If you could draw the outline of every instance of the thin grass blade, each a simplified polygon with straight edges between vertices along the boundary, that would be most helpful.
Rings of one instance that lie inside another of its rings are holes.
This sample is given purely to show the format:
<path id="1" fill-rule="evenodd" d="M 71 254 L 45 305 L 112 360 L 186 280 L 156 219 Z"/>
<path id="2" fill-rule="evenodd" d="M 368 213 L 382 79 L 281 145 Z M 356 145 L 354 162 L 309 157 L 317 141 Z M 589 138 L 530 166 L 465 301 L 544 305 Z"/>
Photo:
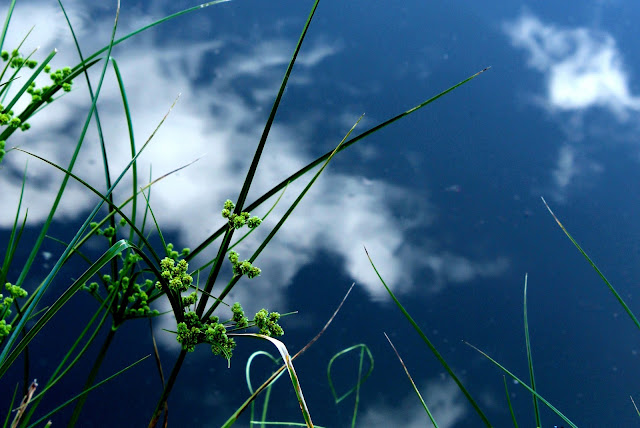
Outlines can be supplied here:
<path id="1" fill-rule="evenodd" d="M 545 205 L 554 219 L 566 235 L 585 258 L 606 284 L 632 320 L 636 326 L 636 327 L 640 329 L 640 323 L 629 307 L 624 301 L 620 295 L 592 260 L 576 241 L 569 233 L 550 208 L 543 197 L 542 200 Z"/>
<path id="2" fill-rule="evenodd" d="M 515 414 L 511 401 L 508 388 L 506 378 L 503 374 L 503 381 L 504 383 L 506 396 L 508 405 L 512 419 L 515 428 L 518 428 L 517 420 L 516 419 Z"/>
<path id="3" fill-rule="evenodd" d="M 407 376 L 411 383 L 413 388 L 428 416 L 431 422 L 435 428 L 439 428 L 435 420 L 418 389 L 409 372 L 400 355 L 392 342 L 386 333 L 383 333 L 393 349 L 403 368 Z"/>
<path id="4" fill-rule="evenodd" d="M 320 0 L 315 0 L 304 26 L 289 63 L 269 115 L 246 176 L 235 206 L 234 213 L 238 216 L 243 210 L 243 208 L 265 145 L 289 78 L 301 47 L 318 4 Z M 211 270 L 204 288 L 207 293 L 210 293 L 221 269 L 223 260 L 231 241 L 234 232 L 234 228 L 227 228 L 225 235 L 220 245 L 215 264 Z M 204 313 L 208 299 L 205 295 L 198 303 L 196 313 L 200 316 Z M 224 298 L 225 291 L 221 294 L 220 299 Z M 229 290 L 234 286 L 232 285 L 227 289 Z M 213 307 L 218 306 L 215 302 Z M 207 311 L 210 315 L 211 310 Z"/>
<path id="5" fill-rule="evenodd" d="M 431 103 L 473 79 L 491 67 L 487 67 L 453 86 L 428 99 L 420 104 L 381 123 L 375 126 L 342 144 L 337 152 L 341 152 L 359 141 L 389 125 L 406 116 L 415 112 L 425 106 Z M 333 151 L 329 151 L 285 179 L 257 199 L 246 207 L 245 211 L 252 211 L 269 199 L 290 183 L 298 179 L 325 161 L 335 153 Z M 197 247 L 191 252 L 190 256 L 194 257 L 207 247 L 221 235 L 226 231 L 225 226 L 223 226 L 207 238 Z"/>
<path id="6" fill-rule="evenodd" d="M 447 372 L 456 383 L 467 399 L 473 407 L 487 427 L 491 427 L 492 426 L 488 419 L 482 411 L 479 406 L 447 363 L 432 343 L 426 336 L 421 329 L 402 305 L 385 282 L 378 271 L 365 248 L 365 251 L 370 262 L 379 279 L 398 307 L 425 343 Z"/>
<path id="7" fill-rule="evenodd" d="M 86 395 L 93 390 L 99 387 L 105 383 L 118 376 L 128 370 L 132 368 L 146 359 L 150 357 L 150 355 L 147 355 L 119 371 L 115 373 L 103 380 L 97 383 L 93 386 L 68 400 L 43 416 L 27 428 L 35 428 L 39 424 L 46 420 L 51 416 L 70 404 L 74 401 L 82 396 Z"/>
<path id="8" fill-rule="evenodd" d="M 477 351 L 488 359 L 513 379 L 517 381 L 521 385 L 534 395 L 541 401 L 550 409 L 560 417 L 573 428 L 577 428 L 577 426 L 572 422 L 563 414 L 543 397 L 535 391 L 529 386 L 492 358 L 487 354 L 482 351 L 478 348 L 465 341 L 464 343 Z"/>
<path id="9" fill-rule="evenodd" d="M 112 259 L 128 248 L 136 248 L 126 240 L 120 240 L 110 248 L 91 266 L 63 293 L 24 336 L 21 340 L 2 362 L 0 366 L 0 377 L 3 376 L 11 365 L 33 338 L 75 293 L 80 290 L 82 286 L 106 264 Z M 26 322 L 27 318 L 26 316 L 22 318 L 21 322 Z M 33 302 L 29 307 L 35 306 Z M 5 347 L 5 351 L 8 351 L 8 347 Z"/>
<path id="10" fill-rule="evenodd" d="M 527 281 L 529 275 L 525 274 L 524 295 L 524 324 L 526 347 L 528 365 L 529 373 L 530 377 L 531 387 L 535 392 L 536 389 L 535 384 L 535 380 L 533 364 L 532 359 L 532 349 L 530 344 L 530 340 L 528 324 L 527 303 Z M 534 412 L 536 420 L 536 427 L 542 427 L 539 407 L 537 398 L 534 394 L 532 397 L 533 400 Z"/>

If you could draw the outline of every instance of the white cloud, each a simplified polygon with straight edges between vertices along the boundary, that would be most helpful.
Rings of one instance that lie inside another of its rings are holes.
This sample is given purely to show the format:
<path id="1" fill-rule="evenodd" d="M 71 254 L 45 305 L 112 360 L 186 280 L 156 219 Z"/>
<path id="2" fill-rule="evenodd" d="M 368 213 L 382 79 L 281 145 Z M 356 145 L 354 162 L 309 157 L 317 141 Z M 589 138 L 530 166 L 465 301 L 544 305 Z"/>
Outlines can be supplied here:
<path id="1" fill-rule="evenodd" d="M 429 418 L 414 391 L 408 388 L 407 395 L 399 405 L 391 405 L 384 403 L 380 403 L 368 407 L 358 419 L 358 425 L 376 427 L 394 427 L 401 426 L 407 428 L 425 427 L 430 424 Z M 464 418 L 467 412 L 464 403 L 464 398 L 458 387 L 453 380 L 447 379 L 445 380 L 432 380 L 423 385 L 419 389 L 427 406 L 432 414 L 439 427 L 445 428 L 454 426 Z"/>
<path id="2" fill-rule="evenodd" d="M 631 93 L 627 74 L 615 41 L 609 34 L 580 27 L 576 28 L 561 28 L 541 22 L 538 18 L 525 13 L 518 19 L 505 25 L 504 29 L 514 46 L 524 49 L 529 54 L 528 62 L 529 66 L 545 74 L 547 84 L 546 93 L 546 101 L 550 107 L 566 111 L 573 111 L 596 107 L 607 108 L 620 119 L 626 119 L 628 112 L 640 110 L 640 97 Z"/>

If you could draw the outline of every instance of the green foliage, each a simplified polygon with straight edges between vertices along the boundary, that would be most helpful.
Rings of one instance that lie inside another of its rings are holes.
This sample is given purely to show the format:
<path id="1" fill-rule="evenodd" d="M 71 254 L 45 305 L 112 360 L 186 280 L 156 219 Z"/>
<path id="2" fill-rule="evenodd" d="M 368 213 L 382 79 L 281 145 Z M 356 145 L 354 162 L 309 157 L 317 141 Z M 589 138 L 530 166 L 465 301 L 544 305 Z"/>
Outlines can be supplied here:
<path id="1" fill-rule="evenodd" d="M 245 207 L 251 185 L 291 72 L 318 4 L 316 0 L 305 24 L 282 81 L 236 203 L 226 200 L 222 210 L 223 223 L 218 231 L 207 237 L 192 250 L 185 248 L 180 252 L 165 241 L 150 204 L 151 186 L 168 174 L 142 188 L 137 173 L 137 160 L 162 124 L 164 117 L 144 145 L 136 146 L 124 81 L 112 52 L 114 46 L 139 33 L 166 21 L 226 1 L 216 0 L 175 13 L 116 40 L 117 13 L 108 45 L 88 56 L 84 55 L 76 41 L 80 61 L 77 65 L 53 70 L 49 63 L 55 55 L 55 50 L 40 62 L 20 53 L 21 44 L 10 52 L 2 49 L 15 4 L 12 0 L 0 39 L 0 58 L 4 63 L 0 78 L 0 162 L 7 155 L 6 142 L 14 131 L 31 129 L 28 120 L 54 100 L 57 92 L 67 93 L 73 89 L 73 80 L 84 73 L 91 103 L 71 159 L 66 166 L 57 165 L 35 154 L 27 153 L 60 171 L 64 176 L 48 215 L 14 285 L 6 279 L 26 223 L 26 213 L 20 226 L 22 194 L 18 203 L 14 224 L 0 275 L 0 283 L 7 282 L 8 297 L 0 296 L 0 378 L 27 349 L 33 339 L 77 292 L 84 290 L 94 297 L 99 306 L 36 399 L 25 402 L 31 407 L 23 414 L 22 424 L 28 425 L 43 395 L 65 375 L 94 343 L 107 319 L 112 323 L 81 393 L 55 408 L 54 412 L 77 400 L 69 426 L 77 424 L 87 394 L 105 381 L 96 382 L 98 372 L 116 333 L 127 321 L 135 319 L 152 319 L 162 315 L 154 307 L 159 299 L 166 299 L 171 306 L 170 314 L 176 321 L 176 338 L 183 350 L 177 359 L 159 398 L 149 426 L 155 426 L 168 398 L 186 355 L 202 343 L 210 346 L 213 354 L 231 358 L 238 336 L 257 336 L 253 333 L 237 334 L 241 330 L 256 328 L 261 336 L 275 345 L 284 358 L 307 425 L 312 423 L 286 346 L 274 338 L 283 335 L 279 313 L 261 309 L 249 320 L 239 302 L 231 306 L 231 319 L 222 322 L 217 310 L 242 277 L 254 278 L 262 272 L 252 264 L 283 224 L 335 154 L 385 126 L 413 112 L 475 77 L 475 75 L 415 107 L 384 122 L 347 141 L 354 125 L 336 149 L 310 163 Z M 106 158 L 107 147 L 95 106 L 110 65 L 120 88 L 130 140 L 131 158 L 126 167 L 114 175 Z M 232 248 L 259 226 L 264 218 L 251 216 L 249 212 L 321 163 L 322 166 L 276 225 L 248 259 L 242 260 Z M 66 242 L 52 237 L 49 230 L 69 180 L 75 180 L 100 199 L 73 237 Z M 102 152 L 106 190 L 98 190 L 72 172 L 90 123 L 95 123 Z M 16 300 L 28 297 L 23 287 L 45 239 L 51 239 L 61 244 L 64 250 L 44 280 L 21 308 Z M 40 300 L 52 284 L 66 282 L 57 275 L 74 255 L 86 261 L 87 270 L 64 289 L 50 307 L 40 308 Z M 115 205 L 112 192 L 129 172 L 133 178 L 131 196 L 120 205 Z M 231 261 L 233 276 L 224 289 L 215 296 L 212 292 L 213 285 L 219 278 L 226 257 Z M 216 256 L 189 273 L 189 263 L 221 237 Z M 162 245 L 158 251 L 148 240 L 151 220 Z M 90 80 L 86 71 L 98 63 L 103 65 L 97 84 Z M 206 283 L 202 287 L 194 285 L 194 275 L 210 268 Z M 50 84 L 39 87 L 34 80 L 42 73 L 49 74 Z M 12 110 L 25 94 L 31 98 L 20 113 Z M 233 241 L 233 234 L 245 226 L 250 230 L 240 239 Z M 94 261 L 93 251 L 105 245 L 107 249 Z M 63 5 L 59 3 L 75 40 L 75 34 Z M 11 92 L 13 83 L 19 76 L 23 85 Z M 144 211 L 141 219 L 138 207 L 144 196 Z M 17 309 L 12 320 L 5 320 L 12 314 L 11 305 Z M 25 379 L 29 367 L 25 357 Z"/>
<path id="2" fill-rule="evenodd" d="M 7 323 L 6 318 L 10 316 L 12 312 L 10 308 L 16 299 L 26 297 L 28 292 L 21 287 L 7 282 L 5 285 L 6 290 L 9 292 L 9 296 L 5 297 L 0 293 L 0 341 L 11 333 L 12 325 L 13 324 Z"/>

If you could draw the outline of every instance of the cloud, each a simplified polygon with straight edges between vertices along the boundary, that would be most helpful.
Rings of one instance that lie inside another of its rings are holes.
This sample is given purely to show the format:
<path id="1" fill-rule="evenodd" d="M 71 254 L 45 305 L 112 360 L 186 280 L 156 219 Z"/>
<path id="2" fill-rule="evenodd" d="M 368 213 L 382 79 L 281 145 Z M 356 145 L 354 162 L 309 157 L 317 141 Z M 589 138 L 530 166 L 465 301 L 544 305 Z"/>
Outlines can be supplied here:
<path id="1" fill-rule="evenodd" d="M 386 403 L 380 403 L 368 407 L 358 419 L 359 425 L 363 426 L 382 427 L 402 426 L 408 428 L 424 427 L 429 424 L 429 418 L 415 393 L 409 391 L 399 405 L 390 405 Z M 425 383 L 419 388 L 424 400 L 439 426 L 445 428 L 454 426 L 464 418 L 467 412 L 464 403 L 464 398 L 458 387 L 453 380 L 447 379 L 443 380 L 433 380 Z"/>
<path id="2" fill-rule="evenodd" d="M 525 14 L 516 20 L 504 25 L 504 30 L 509 37 L 512 45 L 525 50 L 528 55 L 528 66 L 545 74 L 546 88 L 545 100 L 549 107 L 563 111 L 574 111 L 597 107 L 605 108 L 622 120 L 627 118 L 628 113 L 640 110 L 640 97 L 632 94 L 629 85 L 629 79 L 615 41 L 609 34 L 580 27 L 576 28 L 561 28 L 541 22 L 537 17 Z"/>

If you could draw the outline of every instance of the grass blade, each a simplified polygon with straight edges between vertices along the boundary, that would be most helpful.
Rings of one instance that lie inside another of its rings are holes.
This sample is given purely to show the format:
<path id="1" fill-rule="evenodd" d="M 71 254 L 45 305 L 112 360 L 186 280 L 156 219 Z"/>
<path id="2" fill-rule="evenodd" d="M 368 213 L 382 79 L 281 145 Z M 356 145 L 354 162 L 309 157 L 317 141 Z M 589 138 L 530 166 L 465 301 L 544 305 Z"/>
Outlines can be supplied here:
<path id="1" fill-rule="evenodd" d="M 279 340 L 269 336 L 253 333 L 243 333 L 241 334 L 229 334 L 229 336 L 246 337 L 252 337 L 267 340 L 273 344 L 278 350 L 288 371 L 295 392 L 307 427 L 311 428 L 314 426 L 303 394 L 297 374 L 293 365 L 292 359 L 284 343 Z"/>
<path id="2" fill-rule="evenodd" d="M 293 54 L 286 70 L 277 95 L 275 99 L 263 131 L 236 203 L 234 213 L 238 216 L 243 210 L 244 204 L 254 177 L 263 150 L 273 122 L 290 75 L 312 19 L 318 4 L 320 0 L 315 0 L 297 43 Z M 210 293 L 221 269 L 223 260 L 231 241 L 234 230 L 233 228 L 226 228 L 226 232 L 219 249 L 216 261 L 208 277 L 204 290 L 208 293 Z M 208 299 L 206 293 L 198 303 L 196 312 L 200 317 L 204 313 Z M 219 299 L 223 299 L 225 294 L 224 290 Z M 217 307 L 217 301 L 212 307 Z M 229 291 L 233 286 L 227 288 Z M 213 311 L 209 310 L 208 315 Z"/>
<path id="3" fill-rule="evenodd" d="M 536 390 L 535 383 L 535 379 L 532 358 L 532 352 L 530 342 L 529 330 L 528 325 L 527 302 L 527 281 L 529 275 L 525 274 L 524 295 L 524 324 L 526 347 L 528 365 L 529 373 L 530 377 L 531 387 L 534 391 Z M 534 412 L 536 420 L 536 427 L 542 427 L 540 414 L 537 397 L 534 394 L 532 397 L 533 400 Z"/>
<path id="4" fill-rule="evenodd" d="M 16 0 L 12 0 L 10 4 L 8 9 L 7 14 L 0 38 L 0 50 L 1 52 L 4 47 L 4 43 L 8 29 L 9 25 L 14 9 L 16 2 Z"/>
<path id="5" fill-rule="evenodd" d="M 338 404 L 354 392 L 359 391 L 359 388 L 372 373 L 374 365 L 374 360 L 370 350 L 365 344 L 358 344 L 344 349 L 332 356 L 327 367 L 327 373 L 328 383 L 336 404 Z M 333 384 L 331 373 L 331 368 L 334 362 L 339 358 L 355 350 L 361 350 L 359 373 L 357 383 L 345 393 L 339 397 L 338 396 Z M 361 376 L 362 370 L 362 364 L 365 350 L 369 358 L 369 368 L 364 377 Z"/>
<path id="6" fill-rule="evenodd" d="M 473 407 L 487 427 L 491 427 L 492 426 L 478 405 L 444 359 L 403 306 L 402 305 L 384 281 L 374 264 L 365 247 L 365 251 L 370 262 L 379 279 L 398 307 L 425 343 L 447 372 L 456 383 L 467 399 Z"/>
<path id="7" fill-rule="evenodd" d="M 517 420 L 516 419 L 515 414 L 511 401 L 509 394 L 508 386 L 507 383 L 506 378 L 503 374 L 503 381 L 504 383 L 506 396 L 508 405 L 512 419 L 515 428 L 518 428 Z"/>
<path id="8" fill-rule="evenodd" d="M 149 357 L 150 355 L 144 357 L 126 367 L 115 373 L 84 391 L 68 400 L 51 411 L 29 426 L 28 428 L 33 428 L 63 408 L 70 404 L 75 400 L 82 396 L 86 395 L 93 390 L 99 387 L 105 383 L 116 377 L 140 363 Z"/>
<path id="9" fill-rule="evenodd" d="M 324 170 L 334 155 L 343 143 L 353 131 L 364 115 L 363 113 L 338 145 L 324 163 L 293 203 L 276 225 L 271 231 L 251 257 L 248 259 L 250 263 L 253 263 L 266 246 L 275 235 L 297 206 Z M 205 315 L 205 319 L 211 316 L 219 304 L 231 290 L 241 277 L 240 275 L 235 275 L 219 296 L 217 301 L 212 305 Z"/>
<path id="10" fill-rule="evenodd" d="M 640 329 L 640 323 L 619 294 L 592 260 L 571 235 L 555 215 L 543 197 L 542 200 L 544 204 L 554 219 L 566 235 L 585 258 L 606 284 L 632 320 L 636 326 Z"/>
<path id="11" fill-rule="evenodd" d="M 344 150 L 372 134 L 431 103 L 466 83 L 473 79 L 491 67 L 487 67 L 453 86 L 428 99 L 420 104 L 381 123 L 375 126 L 342 144 L 336 153 Z M 273 196 L 290 183 L 295 181 L 308 172 L 324 162 L 331 156 L 335 155 L 334 151 L 330 151 L 316 159 L 307 165 L 283 180 L 267 192 L 246 207 L 245 211 L 252 211 Z M 225 225 L 211 235 L 189 254 L 187 261 L 197 255 L 222 234 L 225 232 Z"/>
<path id="12" fill-rule="evenodd" d="M 279 377 L 286 367 L 284 364 L 276 371 L 243 403 L 225 423 L 222 427 L 230 427 L 237 420 L 239 416 L 253 401 L 256 397 Z M 356 283 L 353 283 L 343 298 L 338 307 L 324 326 L 316 336 L 312 339 L 299 351 L 290 359 L 293 361 L 301 355 L 307 350 L 322 336 L 342 307 L 348 296 Z"/>
<path id="13" fill-rule="evenodd" d="M 439 428 L 433 416 L 429 410 L 415 383 L 412 378 L 409 372 L 400 355 L 392 342 L 385 332 L 384 334 L 393 349 L 403 368 L 413 387 L 413 388 L 421 402 L 434 427 Z"/>
<path id="14" fill-rule="evenodd" d="M 134 246 L 127 241 L 121 239 L 109 249 L 71 285 L 39 319 L 36 323 L 24 336 L 14 349 L 9 354 L 9 347 L 5 345 L 5 350 L 8 354 L 2 361 L 0 368 L 0 377 L 3 376 L 11 365 L 33 338 L 73 295 L 82 288 L 82 286 L 106 264 L 113 258 L 126 249 Z M 28 316 L 23 316 L 21 323 L 27 322 Z M 32 309 L 35 305 L 35 301 L 28 306 Z M 40 293 L 44 287 L 39 290 Z"/>
<path id="15" fill-rule="evenodd" d="M 573 428 L 577 428 L 577 426 L 572 422 L 564 415 L 550 403 L 525 383 L 488 355 L 476 347 L 467 342 L 463 342 L 477 351 L 488 359 L 502 370 L 513 379 L 517 381 L 521 385 L 534 395 L 541 401 L 550 409 L 560 417 L 566 422 Z"/>
<path id="16" fill-rule="evenodd" d="M 374 365 L 374 360 L 370 350 L 365 344 L 359 344 L 347 348 L 337 353 L 331 358 L 327 367 L 327 376 L 329 385 L 336 404 L 338 404 L 344 399 L 353 393 L 355 393 L 354 405 L 351 428 L 355 428 L 357 414 L 359 406 L 360 394 L 360 387 L 373 371 Z M 335 360 L 340 357 L 356 350 L 360 350 L 358 373 L 356 384 L 339 398 L 334 387 L 331 374 L 331 368 Z M 369 358 L 369 368 L 366 374 L 362 377 L 363 366 L 365 350 Z"/>

